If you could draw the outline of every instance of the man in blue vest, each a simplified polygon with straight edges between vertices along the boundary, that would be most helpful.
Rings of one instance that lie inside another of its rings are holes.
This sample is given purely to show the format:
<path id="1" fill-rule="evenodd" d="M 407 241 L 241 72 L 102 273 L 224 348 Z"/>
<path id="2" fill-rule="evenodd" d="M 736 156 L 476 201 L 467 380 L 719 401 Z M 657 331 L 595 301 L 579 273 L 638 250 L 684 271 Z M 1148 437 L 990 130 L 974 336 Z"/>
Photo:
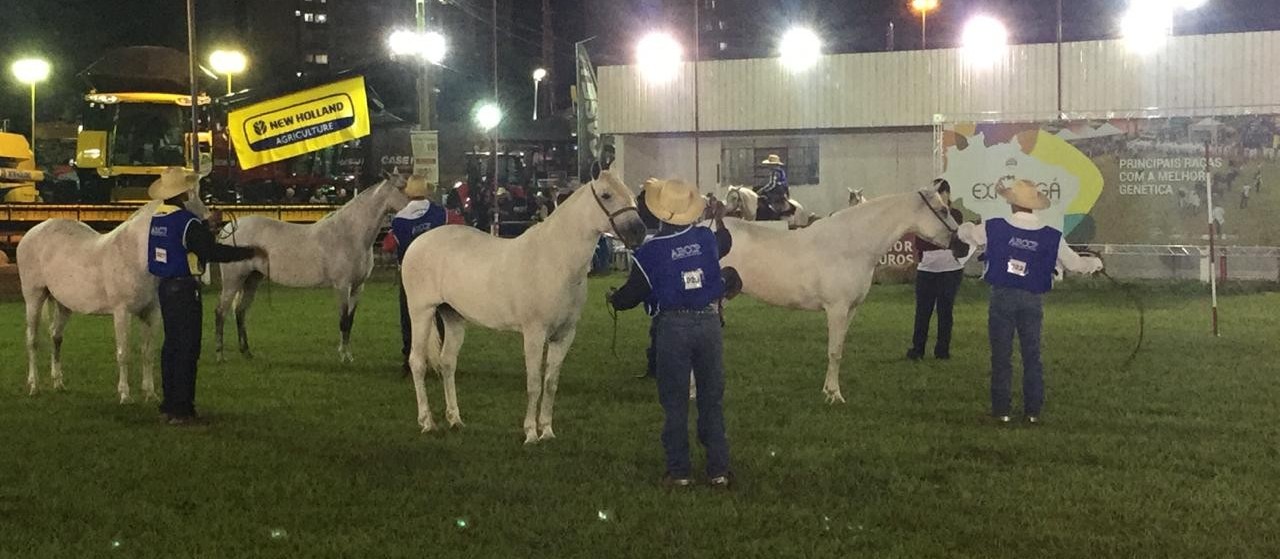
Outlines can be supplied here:
<path id="1" fill-rule="evenodd" d="M 719 259 L 731 249 L 731 236 L 721 221 L 724 206 L 718 205 L 716 215 L 718 232 L 694 224 L 701 219 L 706 203 L 694 186 L 678 180 L 658 180 L 645 183 L 645 204 L 662 223 L 657 235 L 646 241 L 635 253 L 635 265 L 626 284 L 608 297 L 616 310 L 627 310 L 643 302 L 653 321 L 655 351 L 659 399 L 666 416 L 661 438 L 666 454 L 666 473 L 662 482 L 669 487 L 687 487 L 693 484 L 687 428 L 691 369 L 697 386 L 698 437 L 707 454 L 706 474 L 712 487 L 728 488 L 732 480 L 722 406 L 724 388 L 723 351 L 719 305 L 721 298 L 735 294 L 741 286 L 735 271 L 720 269 Z"/>
<path id="2" fill-rule="evenodd" d="M 389 239 L 396 253 L 398 264 L 402 264 L 405 255 L 412 242 L 421 235 L 432 229 L 443 226 L 446 222 L 447 216 L 443 206 L 431 203 L 427 198 L 434 190 L 434 186 L 427 182 L 424 176 L 415 175 L 409 178 L 403 191 L 410 200 L 403 209 L 394 216 L 391 222 Z M 410 371 L 408 361 L 411 345 L 411 323 L 408 311 L 406 294 L 402 277 L 399 294 L 400 314 L 400 324 L 402 339 L 402 374 L 407 377 Z"/>
<path id="3" fill-rule="evenodd" d="M 262 249 L 218 244 L 213 234 L 202 220 L 183 206 L 192 195 L 198 178 L 178 168 L 169 168 L 149 187 L 150 199 L 163 201 L 151 218 L 147 250 L 149 272 L 159 278 L 159 301 L 164 331 L 161 361 L 163 397 L 160 410 L 170 425 L 187 424 L 198 418 L 195 408 L 196 376 L 202 333 L 202 309 L 199 278 L 207 262 L 232 262 L 267 256 Z"/>
<path id="4" fill-rule="evenodd" d="M 963 223 L 957 232 L 960 240 L 974 247 L 986 246 L 984 280 L 992 286 L 989 307 L 988 323 L 991 354 L 991 414 L 999 423 L 1009 423 L 1011 414 L 1012 342 L 1015 331 L 1018 336 L 1023 364 L 1023 397 L 1025 420 L 1032 424 L 1039 423 L 1044 397 L 1043 373 L 1041 359 L 1042 294 L 1051 290 L 1055 266 L 1060 265 L 1067 270 L 1084 274 L 1094 273 L 1102 269 L 1101 259 L 1079 256 L 1066 245 L 1061 232 L 1044 224 L 1031 212 L 1047 208 L 1050 204 L 1049 198 L 1030 181 L 1018 180 L 1010 188 L 999 188 L 998 192 L 1013 207 L 1010 219 L 996 218 L 981 224 Z"/>
<path id="5" fill-rule="evenodd" d="M 758 194 L 762 197 L 765 204 L 772 213 L 777 215 L 779 219 L 783 219 L 794 212 L 794 208 L 790 207 L 788 178 L 785 164 L 777 154 L 771 154 L 759 164 L 768 170 L 769 176 L 765 184 L 758 189 Z M 758 217 L 760 212 L 757 208 Z"/>

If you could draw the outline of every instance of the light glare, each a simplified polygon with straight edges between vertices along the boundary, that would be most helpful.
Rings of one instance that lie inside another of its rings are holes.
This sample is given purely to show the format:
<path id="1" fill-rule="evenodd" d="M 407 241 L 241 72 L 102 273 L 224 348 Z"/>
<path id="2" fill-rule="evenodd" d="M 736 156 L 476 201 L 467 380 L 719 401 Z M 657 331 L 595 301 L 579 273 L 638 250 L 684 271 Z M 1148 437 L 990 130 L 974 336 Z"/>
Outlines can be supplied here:
<path id="1" fill-rule="evenodd" d="M 433 31 L 420 34 L 413 31 L 399 30 L 394 32 L 389 36 L 388 43 L 391 53 L 396 56 L 413 56 L 418 57 L 432 64 L 441 64 L 447 53 L 447 40 L 441 33 Z"/>
<path id="2" fill-rule="evenodd" d="M 234 74 L 238 74 L 244 71 L 247 65 L 247 60 L 242 52 L 230 50 L 218 50 L 211 53 L 209 61 L 212 68 L 216 73 L 224 75 Z"/>
<path id="3" fill-rule="evenodd" d="M 16 79 L 21 83 L 29 85 L 44 81 L 48 78 L 51 69 L 49 64 L 46 60 L 30 58 L 32 59 L 22 59 L 13 63 L 11 69 Z"/>
<path id="4" fill-rule="evenodd" d="M 1133 0 L 1121 20 L 1121 27 L 1125 43 L 1128 49 L 1139 54 L 1149 54 L 1164 46 L 1172 30 L 1174 6 L 1166 0 Z"/>
<path id="5" fill-rule="evenodd" d="M 547 71 L 542 68 L 538 68 L 533 72 L 532 76 L 535 82 L 539 82 L 546 77 Z"/>
<path id="6" fill-rule="evenodd" d="M 503 118 L 503 114 L 500 108 L 496 104 L 490 103 L 486 103 L 477 108 L 474 119 L 477 126 L 483 131 L 488 132 L 500 124 Z"/>
<path id="7" fill-rule="evenodd" d="M 793 71 L 799 71 L 806 70 L 814 66 L 820 58 L 822 53 L 822 45 L 820 37 L 811 29 L 800 27 L 796 27 L 787 31 L 782 37 L 780 43 L 780 60 L 785 67 Z"/>
<path id="8" fill-rule="evenodd" d="M 642 76 L 651 83 L 659 84 L 671 81 L 676 75 L 683 58 L 683 49 L 676 40 L 668 34 L 660 32 L 654 32 L 643 37 L 637 46 L 637 64 Z"/>
<path id="9" fill-rule="evenodd" d="M 992 17 L 983 15 L 972 18 L 965 26 L 962 38 L 963 49 L 967 60 L 972 63 L 985 66 L 993 64 L 1004 52 L 1008 43 L 1008 32 L 1004 24 Z"/>

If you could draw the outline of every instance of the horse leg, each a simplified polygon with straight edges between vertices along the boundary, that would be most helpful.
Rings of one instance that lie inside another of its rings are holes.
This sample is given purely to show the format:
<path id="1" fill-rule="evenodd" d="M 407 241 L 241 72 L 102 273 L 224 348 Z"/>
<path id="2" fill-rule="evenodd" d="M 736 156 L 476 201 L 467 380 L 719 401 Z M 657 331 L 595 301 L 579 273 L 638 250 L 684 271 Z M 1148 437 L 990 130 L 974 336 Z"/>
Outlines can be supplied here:
<path id="1" fill-rule="evenodd" d="M 261 273 L 253 271 L 245 279 L 241 288 L 239 298 L 234 308 L 240 352 L 245 358 L 252 359 L 253 355 L 250 348 L 247 333 L 247 313 L 254 300 L 257 290 L 264 278 Z"/>
<path id="2" fill-rule="evenodd" d="M 558 378 L 561 366 L 576 335 L 576 326 L 566 330 L 548 341 L 545 376 L 543 382 L 542 397 L 539 421 L 541 429 L 540 440 L 547 440 L 555 438 L 552 425 L 554 404 L 558 386 Z"/>
<path id="3" fill-rule="evenodd" d="M 544 354 L 547 344 L 546 332 L 540 330 L 526 330 L 524 334 L 524 351 L 526 366 L 526 375 L 527 406 L 523 426 L 525 437 L 525 444 L 531 444 L 537 442 L 537 415 L 539 399 L 542 394 L 542 367 Z"/>
<path id="4" fill-rule="evenodd" d="M 219 300 L 215 309 L 215 348 L 216 360 L 220 362 L 224 361 L 224 324 L 226 311 L 236 305 L 235 300 L 243 285 L 244 276 L 235 277 L 230 272 L 233 268 L 228 264 L 223 264 L 219 266 L 222 277 L 222 282 Z"/>
<path id="5" fill-rule="evenodd" d="M 451 428 L 459 428 L 463 427 L 457 402 L 455 378 L 457 359 L 465 337 L 465 319 L 445 307 L 441 307 L 437 309 L 444 330 L 440 356 L 437 366 L 437 371 L 441 375 L 446 405 L 446 418 Z M 428 324 L 427 328 L 432 329 L 437 328 L 436 324 Z"/>
<path id="6" fill-rule="evenodd" d="M 828 328 L 828 368 L 823 389 L 828 404 L 846 403 L 841 393 L 839 377 L 846 335 L 854 310 L 841 304 L 826 308 Z"/>
<path id="7" fill-rule="evenodd" d="M 354 284 L 349 291 L 348 305 L 347 312 L 340 316 L 341 345 L 340 354 L 344 354 L 346 362 L 354 362 L 354 358 L 351 352 L 350 338 L 352 329 L 362 290 L 362 284 Z"/>
<path id="8" fill-rule="evenodd" d="M 429 358 L 437 348 L 431 347 L 434 340 L 432 334 L 434 327 L 430 328 L 419 327 L 412 329 L 411 351 L 409 357 L 409 362 L 417 403 L 418 416 L 417 420 L 423 432 L 429 432 L 435 429 L 435 424 L 432 417 L 425 388 L 425 374 Z M 438 311 L 438 307 L 429 307 L 413 315 L 417 324 L 433 324 L 435 320 L 435 315 Z"/>
<path id="9" fill-rule="evenodd" d="M 62 367 L 61 350 L 65 328 L 72 312 L 56 300 L 52 300 L 53 310 L 50 326 L 50 330 L 52 346 L 51 359 L 51 378 L 54 390 L 65 390 Z"/>
<path id="10" fill-rule="evenodd" d="M 155 389 L 154 372 L 154 362 L 155 356 L 152 349 L 155 338 L 157 307 L 154 305 L 141 312 L 138 316 L 141 325 L 139 353 L 141 362 L 141 386 L 144 393 L 144 401 L 155 401 L 159 399 Z"/>
<path id="11" fill-rule="evenodd" d="M 116 343 L 116 358 L 118 373 L 118 380 L 117 389 L 121 404 L 131 403 L 131 399 L 127 371 L 129 352 L 129 339 L 130 317 L 128 312 L 118 309 L 113 315 Z"/>
<path id="12" fill-rule="evenodd" d="M 353 306 L 353 298 L 352 294 L 353 290 L 350 286 L 340 286 L 335 289 L 338 303 L 340 339 L 338 350 L 340 362 L 351 362 L 352 360 L 349 349 L 349 333 L 351 325 Z"/>
<path id="13" fill-rule="evenodd" d="M 26 305 L 26 347 L 28 355 L 28 375 L 27 382 L 29 393 L 34 396 L 38 391 L 37 375 L 38 371 L 38 346 L 41 315 L 45 302 L 50 296 L 47 290 L 41 289 L 37 291 L 24 293 Z"/>

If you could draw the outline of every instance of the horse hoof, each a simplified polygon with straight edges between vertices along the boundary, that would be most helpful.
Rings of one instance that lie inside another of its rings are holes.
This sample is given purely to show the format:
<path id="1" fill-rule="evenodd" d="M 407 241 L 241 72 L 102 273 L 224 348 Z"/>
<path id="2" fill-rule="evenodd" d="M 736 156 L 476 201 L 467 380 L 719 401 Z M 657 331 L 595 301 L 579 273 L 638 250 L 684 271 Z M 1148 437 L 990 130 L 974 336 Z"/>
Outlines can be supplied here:
<path id="1" fill-rule="evenodd" d="M 29 387 L 29 396 L 35 396 L 37 395 L 39 391 L 38 387 L 34 384 L 30 384 Z"/>
<path id="2" fill-rule="evenodd" d="M 454 420 L 449 422 L 449 426 L 450 430 L 458 431 L 462 430 L 466 425 L 460 420 Z"/>
<path id="3" fill-rule="evenodd" d="M 242 356 L 246 359 L 250 359 L 250 360 L 254 359 L 254 355 L 251 350 L 246 349 L 242 349 L 241 352 Z"/>
<path id="4" fill-rule="evenodd" d="M 826 403 L 832 405 L 838 404 L 842 404 L 847 403 L 839 391 L 834 393 L 828 393 L 826 396 Z"/>
<path id="5" fill-rule="evenodd" d="M 226 361 L 225 355 L 221 351 L 217 351 L 215 355 L 215 362 L 220 363 L 225 363 Z"/>
<path id="6" fill-rule="evenodd" d="M 421 429 L 421 433 L 430 433 L 436 429 L 434 422 L 431 422 L 422 424 Z"/>
<path id="7" fill-rule="evenodd" d="M 526 437 L 523 444 L 527 446 L 535 444 L 539 441 L 535 431 L 530 431 L 526 432 Z"/>
<path id="8" fill-rule="evenodd" d="M 157 394 L 153 391 L 144 391 L 144 402 L 150 402 L 159 401 L 160 399 Z"/>
<path id="9" fill-rule="evenodd" d="M 131 396 L 127 394 L 121 394 L 120 396 L 119 403 L 122 405 L 131 404 L 133 401 Z"/>
<path id="10" fill-rule="evenodd" d="M 553 430 L 549 427 L 544 428 L 540 437 L 539 438 L 540 441 L 546 441 L 556 438 Z"/>

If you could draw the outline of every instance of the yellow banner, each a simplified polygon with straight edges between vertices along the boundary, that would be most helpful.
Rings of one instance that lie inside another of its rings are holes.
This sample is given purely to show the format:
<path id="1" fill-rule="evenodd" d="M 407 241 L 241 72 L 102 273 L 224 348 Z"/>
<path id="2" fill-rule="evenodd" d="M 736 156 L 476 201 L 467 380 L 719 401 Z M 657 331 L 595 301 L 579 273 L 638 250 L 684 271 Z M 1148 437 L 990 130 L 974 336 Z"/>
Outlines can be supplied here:
<path id="1" fill-rule="evenodd" d="M 370 131 L 367 102 L 363 77 L 356 77 L 262 102 L 231 112 L 228 116 L 228 128 L 241 169 L 247 169 L 314 151 L 368 135 Z"/>

